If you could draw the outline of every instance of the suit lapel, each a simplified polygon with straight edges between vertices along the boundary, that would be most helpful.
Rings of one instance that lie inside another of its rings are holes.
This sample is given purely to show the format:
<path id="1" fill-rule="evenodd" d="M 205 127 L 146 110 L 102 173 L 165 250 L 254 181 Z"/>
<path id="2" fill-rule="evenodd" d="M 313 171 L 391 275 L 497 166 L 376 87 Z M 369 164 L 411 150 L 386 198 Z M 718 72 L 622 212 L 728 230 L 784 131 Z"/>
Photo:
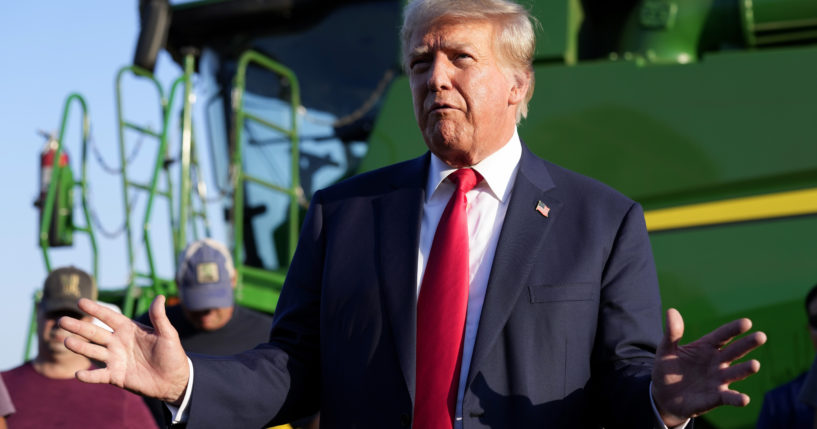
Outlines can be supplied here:
<path id="1" fill-rule="evenodd" d="M 503 329 L 520 295 L 525 288 L 528 275 L 537 258 L 551 228 L 552 218 L 558 216 L 562 203 L 547 193 L 555 186 L 543 162 L 533 154 L 523 144 L 523 152 L 494 258 L 481 314 L 478 331 L 468 377 L 468 385 L 472 382 L 479 368 Z M 535 210 L 539 201 L 543 202 L 551 210 L 547 217 Z"/>
<path id="2" fill-rule="evenodd" d="M 400 365 L 410 395 L 413 401 L 415 388 L 416 307 L 417 260 L 419 243 L 419 235 L 429 157 L 428 154 L 405 164 L 405 168 L 393 176 L 393 190 L 374 202 L 377 211 L 379 250 L 379 273 L 380 285 L 385 307 L 390 319 Z"/>

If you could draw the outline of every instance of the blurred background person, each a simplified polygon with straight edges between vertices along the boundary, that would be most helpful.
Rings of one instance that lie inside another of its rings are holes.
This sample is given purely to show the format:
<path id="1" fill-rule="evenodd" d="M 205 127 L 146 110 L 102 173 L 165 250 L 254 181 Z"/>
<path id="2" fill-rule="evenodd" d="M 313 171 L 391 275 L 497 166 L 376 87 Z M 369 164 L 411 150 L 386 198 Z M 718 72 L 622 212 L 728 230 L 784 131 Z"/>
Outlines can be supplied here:
<path id="1" fill-rule="evenodd" d="M 226 246 L 215 240 L 207 238 L 190 243 L 180 255 L 176 277 L 179 294 L 179 303 L 166 308 L 166 313 L 171 323 L 178 332 L 184 350 L 189 353 L 198 353 L 214 355 L 229 355 L 245 351 L 268 341 L 272 320 L 270 316 L 235 304 L 234 293 L 237 277 L 231 256 Z M 147 312 L 136 319 L 140 323 L 151 326 Z"/>
<path id="2" fill-rule="evenodd" d="M 808 372 L 803 372 L 792 380 L 769 391 L 765 394 L 763 404 L 757 422 L 757 429 L 813 429 L 815 422 L 815 411 L 817 404 L 817 385 L 810 390 L 815 393 L 811 395 L 811 401 L 800 401 L 799 394 L 806 384 Z M 813 346 L 817 351 L 817 284 L 808 293 L 805 299 L 805 308 L 808 319 L 808 329 Z"/>
<path id="3" fill-rule="evenodd" d="M 186 352 L 214 355 L 229 355 L 242 352 L 268 341 L 272 318 L 266 314 L 254 311 L 236 304 L 234 300 L 234 290 L 237 284 L 237 278 L 233 262 L 229 251 L 225 245 L 213 239 L 206 238 L 191 243 L 180 255 L 176 277 L 179 294 L 179 303 L 166 307 L 166 313 L 171 323 L 178 332 L 182 346 Z M 150 398 L 144 398 L 160 426 L 167 421 L 164 408 L 160 401 Z M 140 323 L 152 326 L 149 316 L 146 312 L 136 319 Z"/>
<path id="4" fill-rule="evenodd" d="M 0 379 L 0 429 L 7 429 L 6 419 L 9 415 L 13 414 L 15 410 L 7 390 L 1 378 Z"/>
<path id="5" fill-rule="evenodd" d="M 42 298 L 37 307 L 37 323 L 38 353 L 35 359 L 1 374 L 15 407 L 15 412 L 8 417 L 8 426 L 16 429 L 31 428 L 81 428 L 104 427 L 131 428 L 156 428 L 155 424 L 147 408 L 139 396 L 110 385 L 88 384 L 78 381 L 74 375 L 77 371 L 89 369 L 94 366 L 88 358 L 71 352 L 64 345 L 64 339 L 71 334 L 58 327 L 57 320 L 63 316 L 91 322 L 93 318 L 79 310 L 77 303 L 80 298 L 97 299 L 96 281 L 87 273 L 71 266 L 53 270 L 47 277 L 43 286 Z"/>

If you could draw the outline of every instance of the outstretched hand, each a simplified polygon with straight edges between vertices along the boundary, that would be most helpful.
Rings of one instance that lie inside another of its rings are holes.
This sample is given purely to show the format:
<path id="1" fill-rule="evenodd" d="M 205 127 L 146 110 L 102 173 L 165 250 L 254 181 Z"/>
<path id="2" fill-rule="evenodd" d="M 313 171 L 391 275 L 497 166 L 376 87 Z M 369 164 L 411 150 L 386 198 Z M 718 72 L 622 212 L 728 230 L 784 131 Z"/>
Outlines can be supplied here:
<path id="1" fill-rule="evenodd" d="M 151 304 L 149 315 L 154 328 L 144 326 L 91 300 L 83 299 L 79 301 L 79 308 L 113 328 L 113 333 L 91 323 L 67 317 L 59 319 L 60 327 L 82 338 L 68 337 L 65 341 L 66 347 L 74 352 L 106 364 L 105 368 L 78 371 L 76 377 L 82 382 L 110 384 L 174 404 L 180 403 L 185 391 L 189 376 L 188 362 L 177 333 L 166 316 L 164 296 L 158 296 Z"/>
<path id="2" fill-rule="evenodd" d="M 653 382 L 653 398 L 664 423 L 670 427 L 680 425 L 689 418 L 697 416 L 721 405 L 746 406 L 750 399 L 748 395 L 728 388 L 730 383 L 741 380 L 759 371 L 760 363 L 756 360 L 750 360 L 733 365 L 731 364 L 766 342 L 766 335 L 762 332 L 755 332 L 730 343 L 732 339 L 749 331 L 752 325 L 751 320 L 744 318 L 733 321 L 722 326 L 694 341 L 685 345 L 679 345 L 684 329 L 684 323 L 679 311 L 670 308 L 666 315 L 666 326 L 663 339 L 658 348 L 652 376 Z"/>

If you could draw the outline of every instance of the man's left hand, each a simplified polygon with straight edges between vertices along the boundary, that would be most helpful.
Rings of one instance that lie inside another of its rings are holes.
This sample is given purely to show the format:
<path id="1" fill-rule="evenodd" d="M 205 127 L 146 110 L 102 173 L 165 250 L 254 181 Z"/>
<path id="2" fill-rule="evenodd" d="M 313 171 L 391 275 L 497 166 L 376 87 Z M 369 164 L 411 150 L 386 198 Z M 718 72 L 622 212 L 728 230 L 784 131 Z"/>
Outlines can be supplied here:
<path id="1" fill-rule="evenodd" d="M 668 309 L 666 316 L 666 326 L 663 339 L 658 348 L 652 375 L 653 383 L 653 397 L 657 408 L 665 424 L 670 427 L 681 425 L 688 419 L 700 415 L 720 405 L 747 406 L 750 399 L 748 395 L 728 388 L 730 383 L 741 380 L 759 371 L 760 363 L 756 360 L 751 360 L 732 365 L 733 362 L 766 342 L 766 335 L 762 332 L 755 332 L 730 343 L 732 339 L 749 331 L 752 325 L 751 321 L 745 318 L 733 321 L 718 328 L 695 341 L 684 345 L 679 345 L 684 329 L 683 319 L 676 309 Z"/>

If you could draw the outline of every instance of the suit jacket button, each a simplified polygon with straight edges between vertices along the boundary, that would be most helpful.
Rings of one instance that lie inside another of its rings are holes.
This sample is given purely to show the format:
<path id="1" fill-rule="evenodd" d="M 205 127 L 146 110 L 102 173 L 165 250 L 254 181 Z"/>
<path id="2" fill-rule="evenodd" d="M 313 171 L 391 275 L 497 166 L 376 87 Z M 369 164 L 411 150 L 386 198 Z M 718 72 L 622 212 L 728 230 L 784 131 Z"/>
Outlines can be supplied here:
<path id="1" fill-rule="evenodd" d="M 404 427 L 409 427 L 411 423 L 411 419 L 409 415 L 407 414 L 402 414 L 400 418 L 401 424 Z"/>

